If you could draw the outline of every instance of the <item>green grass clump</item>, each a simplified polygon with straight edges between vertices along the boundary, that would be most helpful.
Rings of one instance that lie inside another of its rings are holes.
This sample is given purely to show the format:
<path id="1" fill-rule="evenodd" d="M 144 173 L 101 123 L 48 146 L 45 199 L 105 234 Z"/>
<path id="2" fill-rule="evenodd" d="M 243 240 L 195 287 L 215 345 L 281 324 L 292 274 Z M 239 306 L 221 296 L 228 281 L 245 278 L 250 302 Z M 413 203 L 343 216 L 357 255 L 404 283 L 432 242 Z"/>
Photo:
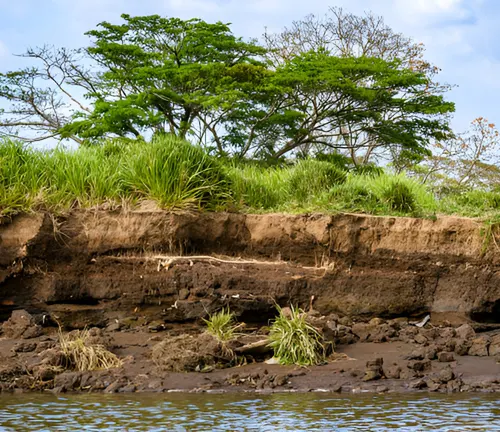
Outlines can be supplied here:
<path id="1" fill-rule="evenodd" d="M 163 136 L 155 139 L 152 143 L 138 146 L 129 146 L 123 158 L 122 172 L 125 192 L 138 197 L 147 197 L 156 201 L 163 207 L 180 207 L 193 206 L 214 209 L 225 204 L 230 199 L 231 191 L 228 180 L 221 166 L 214 158 L 209 156 L 203 149 L 169 136 Z"/>
<path id="2" fill-rule="evenodd" d="M 325 350 L 322 335 L 311 324 L 307 322 L 306 315 L 303 311 L 292 306 L 290 316 L 286 316 L 281 308 L 278 307 L 279 315 L 272 323 L 269 336 L 270 342 L 269 346 L 274 350 L 274 356 L 279 360 L 280 364 L 289 365 L 309 366 L 321 364 L 325 362 Z"/>
<path id="3" fill-rule="evenodd" d="M 347 177 L 347 173 L 333 164 L 328 162 L 313 160 L 309 159 L 298 162 L 291 170 L 288 186 L 290 197 L 300 203 L 307 202 L 309 198 L 327 190 L 336 185 L 344 183 Z"/>
<path id="4" fill-rule="evenodd" d="M 236 330 L 241 326 L 237 324 L 236 325 L 234 313 L 227 309 L 224 308 L 220 311 L 210 315 L 208 319 L 203 319 L 203 320 L 207 326 L 206 331 L 208 333 L 215 337 L 218 341 L 222 342 L 226 342 L 232 340 L 236 335 Z"/>

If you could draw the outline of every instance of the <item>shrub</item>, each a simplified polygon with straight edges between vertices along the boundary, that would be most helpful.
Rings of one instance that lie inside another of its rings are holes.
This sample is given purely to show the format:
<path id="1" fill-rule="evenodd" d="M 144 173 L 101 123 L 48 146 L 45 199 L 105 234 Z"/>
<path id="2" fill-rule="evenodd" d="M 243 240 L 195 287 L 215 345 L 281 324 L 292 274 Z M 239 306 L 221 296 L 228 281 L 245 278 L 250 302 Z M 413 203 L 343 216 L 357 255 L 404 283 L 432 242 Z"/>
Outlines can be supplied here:
<path id="1" fill-rule="evenodd" d="M 227 342 L 235 337 L 235 332 L 240 326 L 235 323 L 234 313 L 230 312 L 230 310 L 223 308 L 222 310 L 209 316 L 209 318 L 203 320 L 207 326 L 206 332 L 214 336 L 218 341 L 223 342 Z"/>
<path id="2" fill-rule="evenodd" d="M 279 315 L 271 325 L 269 338 L 270 342 L 269 346 L 274 350 L 274 356 L 279 360 L 280 364 L 306 366 L 317 365 L 325 362 L 325 349 L 322 342 L 322 335 L 311 324 L 307 322 L 306 315 L 303 311 L 292 306 L 290 316 L 286 316 L 281 308 L 278 307 Z"/>
<path id="3" fill-rule="evenodd" d="M 65 360 L 65 367 L 80 371 L 89 371 L 103 369 L 108 369 L 122 366 L 122 361 L 114 354 L 107 350 L 103 345 L 92 342 L 91 337 L 88 330 L 78 331 L 71 334 L 65 335 L 59 329 L 59 341 L 62 353 Z"/>
<path id="4" fill-rule="evenodd" d="M 416 200 L 410 187 L 406 184 L 396 179 L 392 181 L 382 190 L 381 197 L 390 209 L 399 212 L 410 213 L 416 210 Z"/>

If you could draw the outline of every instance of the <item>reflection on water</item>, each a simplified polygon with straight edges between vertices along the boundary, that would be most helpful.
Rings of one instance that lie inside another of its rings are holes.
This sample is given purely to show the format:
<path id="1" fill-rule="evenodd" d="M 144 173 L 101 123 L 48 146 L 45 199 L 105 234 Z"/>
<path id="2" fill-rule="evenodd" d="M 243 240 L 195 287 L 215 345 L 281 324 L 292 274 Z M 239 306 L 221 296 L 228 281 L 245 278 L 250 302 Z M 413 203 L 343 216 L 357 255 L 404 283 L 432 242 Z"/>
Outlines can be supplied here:
<path id="1" fill-rule="evenodd" d="M 199 394 L 169 394 L 118 396 L 96 394 L 60 397 L 43 395 L 0 395 L 0 431 L 65 431 L 69 430 L 102 431 L 274 431 L 385 431 L 389 430 L 412 431 L 500 431 L 500 396 L 474 396 L 458 397 L 379 396 L 333 397 L 317 394 L 299 394 L 295 393 L 263 396 Z"/>

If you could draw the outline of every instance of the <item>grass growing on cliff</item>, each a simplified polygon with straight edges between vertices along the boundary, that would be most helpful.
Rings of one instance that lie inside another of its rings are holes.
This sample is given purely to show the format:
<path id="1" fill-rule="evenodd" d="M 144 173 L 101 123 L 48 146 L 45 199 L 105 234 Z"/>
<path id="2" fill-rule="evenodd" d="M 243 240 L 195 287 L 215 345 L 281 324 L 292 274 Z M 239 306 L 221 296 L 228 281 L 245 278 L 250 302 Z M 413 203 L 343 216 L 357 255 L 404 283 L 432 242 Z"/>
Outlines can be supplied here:
<path id="1" fill-rule="evenodd" d="M 66 367 L 79 371 L 89 371 L 107 369 L 119 367 L 122 365 L 122 362 L 117 356 L 106 349 L 103 345 L 97 344 L 92 342 L 88 330 L 78 331 L 73 334 L 64 335 L 60 329 L 59 334 L 59 341 L 62 353 L 64 357 Z"/>
<path id="2" fill-rule="evenodd" d="M 40 210 L 63 213 L 76 208 L 119 208 L 124 205 L 133 209 L 143 201 L 152 201 L 162 209 L 193 209 L 219 211 L 308 213 L 313 212 L 335 213 L 344 212 L 384 215 L 428 217 L 439 213 L 498 219 L 500 215 L 500 191 L 464 191 L 435 195 L 431 188 L 403 174 L 396 175 L 377 167 L 350 168 L 334 161 L 309 159 L 269 166 L 253 162 L 222 159 L 218 160 L 205 152 L 202 148 L 171 136 L 161 136 L 149 143 L 139 142 L 108 141 L 96 146 L 83 146 L 76 150 L 36 151 L 20 143 L 9 141 L 0 142 L 0 216 Z"/>
<path id="3" fill-rule="evenodd" d="M 292 306 L 290 315 L 285 315 L 282 309 L 278 307 L 279 316 L 273 321 L 270 330 L 269 338 L 270 342 L 269 345 L 274 351 L 274 356 L 279 360 L 280 364 L 289 365 L 309 366 L 321 364 L 325 362 L 325 350 L 322 340 L 322 336 L 311 324 L 307 322 L 307 315 L 301 310 Z"/>
<path id="4" fill-rule="evenodd" d="M 236 332 L 240 325 L 236 324 L 234 313 L 232 313 L 229 309 L 224 308 L 220 311 L 210 315 L 208 319 L 202 319 L 207 326 L 206 332 L 214 336 L 218 341 L 222 342 L 226 342 L 232 340 L 236 336 Z"/>

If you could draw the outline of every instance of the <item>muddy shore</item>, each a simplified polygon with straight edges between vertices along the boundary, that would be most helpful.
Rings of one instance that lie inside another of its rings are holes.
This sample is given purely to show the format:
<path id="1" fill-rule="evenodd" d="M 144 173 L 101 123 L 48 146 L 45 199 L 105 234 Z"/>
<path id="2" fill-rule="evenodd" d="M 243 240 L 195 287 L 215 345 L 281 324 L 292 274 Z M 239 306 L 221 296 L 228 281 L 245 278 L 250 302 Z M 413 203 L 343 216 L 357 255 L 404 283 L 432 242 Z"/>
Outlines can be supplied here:
<path id="1" fill-rule="evenodd" d="M 463 218 L 440 218 L 432 220 L 354 215 L 259 215 L 151 212 L 99 212 L 80 212 L 57 218 L 47 214 L 26 215 L 3 221 L 0 228 L 0 391 L 107 392 L 164 392 L 168 391 L 223 392 L 246 391 L 269 392 L 279 391 L 378 392 L 500 392 L 500 253 L 480 222 Z M 335 351 L 326 365 L 303 368 L 264 363 L 272 356 L 269 352 L 249 353 L 239 366 L 198 368 L 200 372 L 176 372 L 155 362 L 151 353 L 157 344 L 181 337 L 199 338 L 203 331 L 202 318 L 226 305 L 244 326 L 246 337 L 265 336 L 265 328 L 276 313 L 275 304 L 302 306 L 335 344 Z M 122 367 L 105 371 L 79 372 L 56 369 L 58 353 L 58 324 L 67 332 L 90 327 L 109 350 L 124 360 Z M 413 325 L 428 315 L 432 318 L 422 328 Z"/>

